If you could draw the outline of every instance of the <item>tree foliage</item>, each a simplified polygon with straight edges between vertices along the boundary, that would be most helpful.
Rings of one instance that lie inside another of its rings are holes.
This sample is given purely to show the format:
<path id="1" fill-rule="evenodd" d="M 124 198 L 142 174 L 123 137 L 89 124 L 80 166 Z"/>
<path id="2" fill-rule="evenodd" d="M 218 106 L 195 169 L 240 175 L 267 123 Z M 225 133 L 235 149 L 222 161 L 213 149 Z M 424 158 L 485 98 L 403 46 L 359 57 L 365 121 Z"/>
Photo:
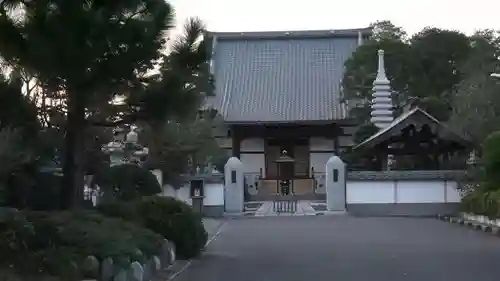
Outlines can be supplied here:
<path id="1" fill-rule="evenodd" d="M 408 40 L 403 29 L 395 26 L 386 20 L 371 24 L 375 34 L 370 40 L 356 50 L 351 57 L 345 64 L 346 70 L 342 81 L 344 100 L 350 101 L 352 117 L 363 123 L 369 120 L 370 112 L 369 107 L 372 96 L 372 84 L 376 76 L 377 68 L 377 51 L 382 48 L 385 52 L 385 59 L 386 71 L 393 90 L 393 99 L 396 115 L 400 113 L 401 107 L 411 99 L 418 99 L 417 104 L 442 120 L 447 120 L 451 111 L 451 96 L 456 87 L 462 80 L 464 76 L 461 71 L 461 65 L 468 59 L 470 52 L 470 45 L 469 38 L 460 32 L 431 28 L 427 28 L 416 34 Z"/>
<path id="2" fill-rule="evenodd" d="M 140 89 L 127 97 L 127 104 L 133 109 L 137 109 L 137 118 L 151 126 L 161 126 L 170 119 L 194 118 L 205 96 L 213 91 L 212 77 L 208 68 L 210 56 L 206 43 L 203 39 L 205 28 L 204 24 L 198 18 L 192 18 L 185 24 L 183 34 L 174 41 L 168 54 L 162 58 L 164 62 L 160 63 L 159 73 L 143 79 L 144 83 Z"/>
<path id="3" fill-rule="evenodd" d="M 494 72 L 498 72 L 500 65 L 498 58 L 500 54 L 500 38 L 497 33 L 490 30 L 476 32 L 471 38 L 472 48 L 471 54 L 462 67 L 462 71 L 464 78 L 457 87 L 456 91 L 453 93 L 452 104 L 453 111 L 450 120 L 450 125 L 459 130 L 468 133 L 471 138 L 478 144 L 482 142 L 489 134 L 500 129 L 500 81 L 496 78 L 491 77 L 490 74 Z"/>
<path id="4" fill-rule="evenodd" d="M 164 182 L 172 184 L 176 186 L 180 174 L 194 172 L 194 169 L 198 166 L 202 169 L 210 163 L 215 164 L 220 160 L 219 157 L 223 157 L 222 152 L 217 143 L 213 135 L 213 128 L 218 122 L 208 116 L 204 118 L 179 122 L 172 121 L 165 123 L 160 130 L 154 130 L 150 127 L 144 132 L 144 136 L 149 142 L 148 146 L 154 146 L 153 153 L 151 153 L 147 163 L 151 167 L 162 169 Z"/>
<path id="5" fill-rule="evenodd" d="M 380 20 L 382 21 L 377 21 L 369 25 L 372 30 L 372 40 L 379 41 L 405 41 L 409 38 L 406 32 L 403 28 L 396 26 L 391 22 L 387 20 Z"/>
<path id="6" fill-rule="evenodd" d="M 351 58 L 346 61 L 345 66 L 345 71 L 342 82 L 344 100 L 349 101 L 349 104 L 355 106 L 351 113 L 361 124 L 369 119 L 369 108 L 371 103 L 373 83 L 376 77 L 377 71 L 377 51 L 382 48 L 385 52 L 385 59 L 386 73 L 391 82 L 392 88 L 396 94 L 393 95 L 393 102 L 398 105 L 402 97 L 408 96 L 408 86 L 411 63 L 411 51 L 408 45 L 400 40 L 395 39 L 379 40 L 371 40 L 359 47 L 353 54 Z"/>
<path id="7" fill-rule="evenodd" d="M 415 97 L 438 97 L 443 98 L 445 102 L 449 102 L 452 92 L 462 79 L 461 67 L 468 57 L 471 49 L 469 39 L 466 35 L 456 31 L 444 30 L 436 28 L 426 28 L 413 36 L 410 41 L 412 52 L 412 57 L 415 61 L 411 70 L 411 82 L 410 80 L 411 95 Z"/>
<path id="8" fill-rule="evenodd" d="M 97 173 L 94 181 L 99 187 L 105 200 L 111 200 L 128 201 L 138 199 L 143 196 L 158 195 L 162 190 L 156 178 L 150 171 L 133 164 L 124 164 L 106 168 Z"/>
<path id="9" fill-rule="evenodd" d="M 83 175 L 82 154 L 84 150 L 83 136 L 86 126 L 86 109 L 101 101 L 110 101 L 117 92 L 125 89 L 140 76 L 153 67 L 155 61 L 161 57 L 161 51 L 165 42 L 164 36 L 167 29 L 171 27 L 173 15 L 171 6 L 161 0 L 123 0 L 117 1 L 77 0 L 73 1 L 57 0 L 39 0 L 35 1 L 5 0 L 0 4 L 0 52 L 4 60 L 29 71 L 37 77 L 43 87 L 55 91 L 63 91 L 66 108 L 64 173 L 65 185 L 61 199 L 63 208 L 74 206 L 80 199 L 83 188 Z"/>

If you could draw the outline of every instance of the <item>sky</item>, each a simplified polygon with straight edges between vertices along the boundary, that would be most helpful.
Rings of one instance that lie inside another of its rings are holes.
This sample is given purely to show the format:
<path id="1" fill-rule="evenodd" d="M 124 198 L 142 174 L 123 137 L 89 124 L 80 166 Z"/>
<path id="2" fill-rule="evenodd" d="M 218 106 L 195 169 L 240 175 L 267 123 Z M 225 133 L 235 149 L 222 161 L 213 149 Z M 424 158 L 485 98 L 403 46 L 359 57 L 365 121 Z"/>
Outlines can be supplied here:
<path id="1" fill-rule="evenodd" d="M 172 34 L 177 34 L 187 18 L 196 16 L 204 21 L 209 31 L 228 32 L 308 30 L 360 28 L 366 27 L 372 22 L 379 20 L 391 20 L 395 25 L 403 27 L 410 35 L 419 31 L 427 26 L 459 30 L 467 34 L 471 34 L 477 29 L 491 28 L 500 30 L 500 1 L 494 0 L 455 1 L 451 0 L 318 0 L 295 1 L 276 0 L 166 0 L 176 8 L 176 20 L 178 28 Z"/>

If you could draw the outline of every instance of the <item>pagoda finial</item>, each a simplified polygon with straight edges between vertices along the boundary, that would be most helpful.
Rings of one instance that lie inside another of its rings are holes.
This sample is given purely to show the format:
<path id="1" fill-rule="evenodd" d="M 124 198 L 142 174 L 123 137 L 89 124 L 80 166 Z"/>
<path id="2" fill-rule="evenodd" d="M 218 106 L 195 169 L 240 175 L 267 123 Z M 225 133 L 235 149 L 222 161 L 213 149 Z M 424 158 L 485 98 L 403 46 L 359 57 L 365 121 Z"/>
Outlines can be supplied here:
<path id="1" fill-rule="evenodd" d="M 384 50 L 380 49 L 379 51 L 378 49 L 378 67 L 376 80 L 380 83 L 381 82 L 387 82 L 387 84 L 389 84 L 389 80 L 387 78 L 385 68 L 384 54 Z"/>
<path id="2" fill-rule="evenodd" d="M 384 59 L 384 51 L 379 49 L 378 54 L 378 67 L 377 74 L 376 78 L 373 83 L 373 95 L 372 104 L 371 121 L 374 125 L 380 129 L 387 127 L 393 120 L 392 103 L 390 82 L 386 75 Z"/>

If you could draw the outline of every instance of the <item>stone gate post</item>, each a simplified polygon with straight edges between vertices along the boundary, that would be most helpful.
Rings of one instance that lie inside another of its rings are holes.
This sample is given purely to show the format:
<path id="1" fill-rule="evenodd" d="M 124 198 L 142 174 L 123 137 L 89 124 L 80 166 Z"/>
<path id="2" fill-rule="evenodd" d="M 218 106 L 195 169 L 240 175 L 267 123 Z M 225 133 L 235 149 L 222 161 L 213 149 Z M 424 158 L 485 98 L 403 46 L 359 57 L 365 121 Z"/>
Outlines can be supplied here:
<path id="1" fill-rule="evenodd" d="M 240 213 L 244 211 L 244 187 L 243 164 L 239 159 L 235 157 L 231 157 L 225 165 L 224 170 L 225 171 L 224 175 L 225 179 L 224 186 L 224 200 L 225 212 L 230 213 Z"/>
<path id="2" fill-rule="evenodd" d="M 327 211 L 346 211 L 346 166 L 344 162 L 337 156 L 332 156 L 328 161 L 326 165 L 326 191 Z"/>

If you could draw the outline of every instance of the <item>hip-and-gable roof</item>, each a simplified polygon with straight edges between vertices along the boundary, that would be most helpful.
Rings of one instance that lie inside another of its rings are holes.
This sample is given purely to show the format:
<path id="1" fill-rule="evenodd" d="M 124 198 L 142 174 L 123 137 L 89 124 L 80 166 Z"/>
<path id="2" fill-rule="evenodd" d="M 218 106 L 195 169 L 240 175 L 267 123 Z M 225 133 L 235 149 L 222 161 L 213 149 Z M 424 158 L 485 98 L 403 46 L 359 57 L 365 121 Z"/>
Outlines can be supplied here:
<path id="1" fill-rule="evenodd" d="M 346 118 L 346 108 L 340 101 L 341 80 L 344 72 L 344 64 L 358 46 L 360 37 L 370 36 L 370 29 L 354 29 L 352 30 L 317 31 L 283 32 L 218 33 L 208 33 L 208 38 L 212 39 L 212 63 L 211 67 L 215 80 L 215 95 L 210 102 L 222 115 L 226 122 L 290 122 L 340 120 Z"/>

